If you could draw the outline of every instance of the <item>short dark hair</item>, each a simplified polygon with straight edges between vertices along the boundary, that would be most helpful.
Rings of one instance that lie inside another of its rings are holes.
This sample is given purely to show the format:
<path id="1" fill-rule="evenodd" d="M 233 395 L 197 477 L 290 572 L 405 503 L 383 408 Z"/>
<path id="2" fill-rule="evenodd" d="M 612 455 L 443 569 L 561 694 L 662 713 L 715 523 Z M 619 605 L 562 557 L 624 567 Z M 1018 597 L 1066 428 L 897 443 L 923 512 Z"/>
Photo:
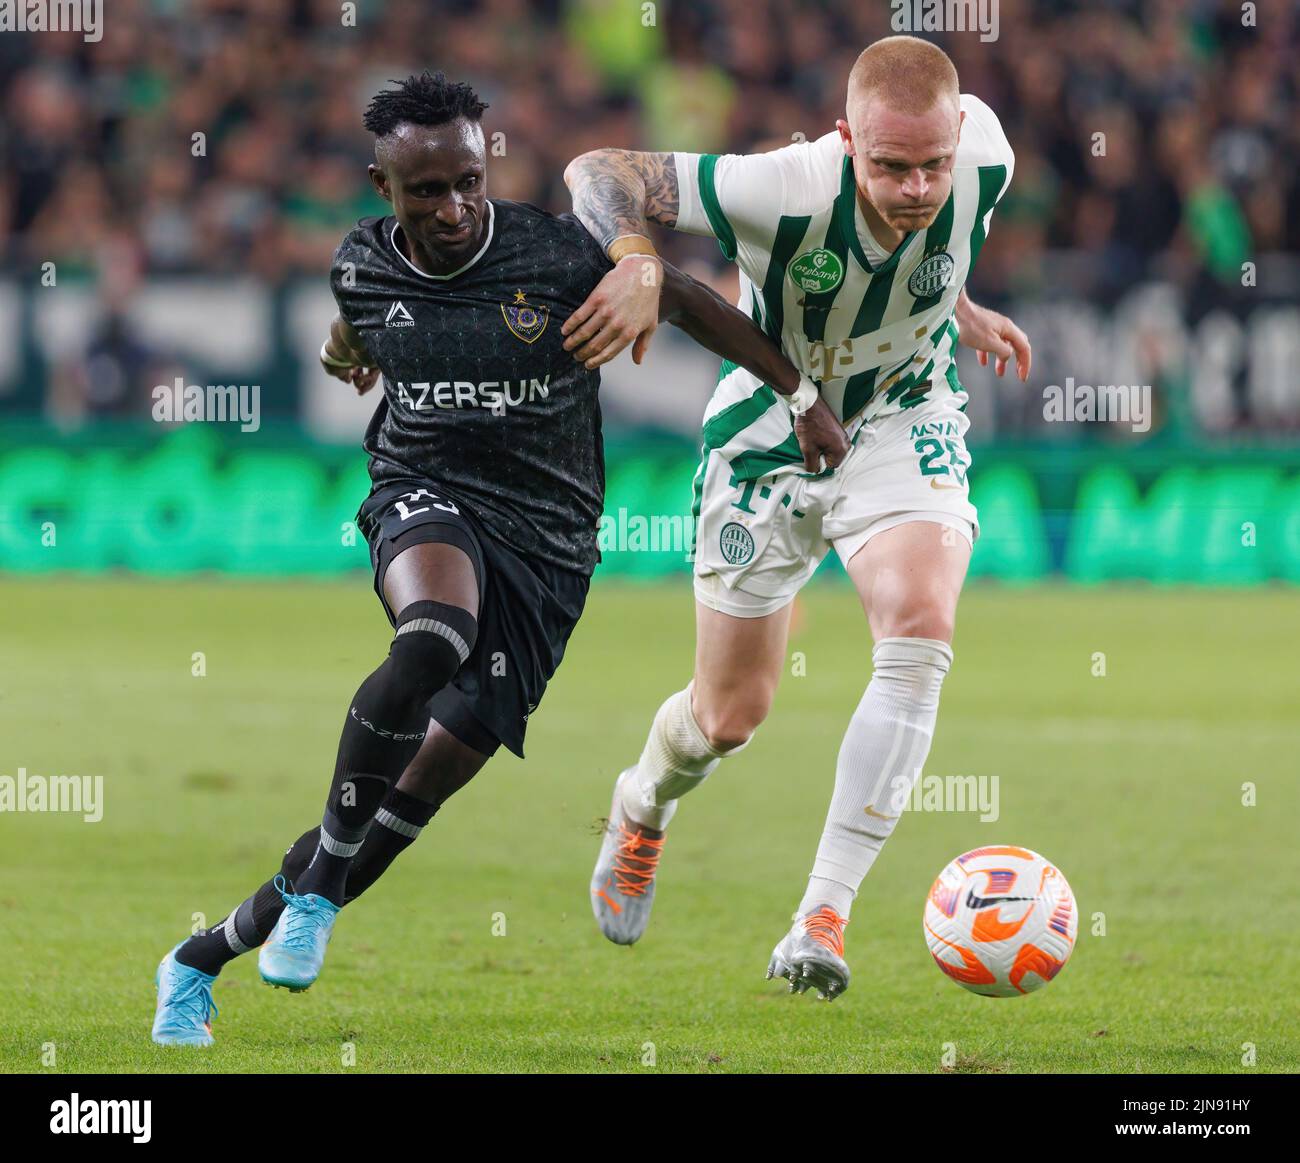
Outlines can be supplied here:
<path id="1" fill-rule="evenodd" d="M 426 70 L 417 76 L 413 75 L 402 81 L 392 81 L 398 88 L 382 90 L 374 96 L 364 116 L 364 128 L 380 137 L 390 134 L 401 124 L 440 125 L 462 116 L 478 122 L 487 106 L 468 84 L 449 81 L 442 71 L 431 74 Z"/>

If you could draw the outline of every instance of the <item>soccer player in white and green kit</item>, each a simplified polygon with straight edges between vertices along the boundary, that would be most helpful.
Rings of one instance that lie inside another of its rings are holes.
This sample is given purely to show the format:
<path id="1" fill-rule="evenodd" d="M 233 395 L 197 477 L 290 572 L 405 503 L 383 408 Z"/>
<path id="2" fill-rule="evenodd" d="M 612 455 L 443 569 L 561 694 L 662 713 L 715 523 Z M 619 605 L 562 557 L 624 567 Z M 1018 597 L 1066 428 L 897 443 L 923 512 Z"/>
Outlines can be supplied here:
<path id="1" fill-rule="evenodd" d="M 620 775 L 590 891 L 603 934 L 619 944 L 637 941 L 646 927 L 667 825 L 681 798 L 747 743 L 770 709 L 783 665 L 793 598 L 833 546 L 861 596 L 874 641 L 872 676 L 840 745 L 830 809 L 805 892 L 767 971 L 831 999 L 849 986 L 842 934 L 860 885 L 893 829 L 931 746 L 942 682 L 951 664 L 955 609 L 979 525 L 968 496 L 965 393 L 956 373 L 955 346 L 960 341 L 1027 379 L 1031 352 L 1025 336 L 1009 319 L 971 303 L 963 288 L 1013 174 L 1013 154 L 995 114 L 975 96 L 961 94 L 955 68 L 943 50 L 918 38 L 890 36 L 864 50 L 849 76 L 845 119 L 820 139 L 746 157 L 597 150 L 576 159 L 565 172 L 577 215 L 614 258 L 643 254 L 643 264 L 621 262 L 566 324 L 567 346 L 594 367 L 634 342 L 634 358 L 644 352 L 657 315 L 657 265 L 647 223 L 713 236 L 740 269 L 741 306 L 780 346 L 804 377 L 794 396 L 783 395 L 727 362 L 705 415 L 703 459 L 695 478 L 697 649 L 693 681 L 661 705 L 638 762 Z M 843 446 L 810 437 L 824 426 L 828 408 Z M 810 466 L 800 444 L 826 452 Z"/>

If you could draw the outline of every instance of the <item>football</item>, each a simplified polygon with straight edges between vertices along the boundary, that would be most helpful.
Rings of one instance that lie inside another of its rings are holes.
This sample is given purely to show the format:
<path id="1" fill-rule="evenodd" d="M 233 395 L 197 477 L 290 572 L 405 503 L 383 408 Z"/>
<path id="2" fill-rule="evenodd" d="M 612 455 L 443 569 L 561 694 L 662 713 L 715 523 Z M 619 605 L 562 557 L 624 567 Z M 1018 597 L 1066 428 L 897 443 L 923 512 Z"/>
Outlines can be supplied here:
<path id="1" fill-rule="evenodd" d="M 1077 932 L 1078 911 L 1071 888 L 1060 870 L 1040 855 L 1023 847 L 1003 845 L 979 847 L 960 855 L 944 868 L 932 885 L 923 910 L 926 942 L 937 966 L 952 980 L 974 993 L 992 997 L 1017 997 L 1040 989 L 1058 974 L 1071 956 Z"/>

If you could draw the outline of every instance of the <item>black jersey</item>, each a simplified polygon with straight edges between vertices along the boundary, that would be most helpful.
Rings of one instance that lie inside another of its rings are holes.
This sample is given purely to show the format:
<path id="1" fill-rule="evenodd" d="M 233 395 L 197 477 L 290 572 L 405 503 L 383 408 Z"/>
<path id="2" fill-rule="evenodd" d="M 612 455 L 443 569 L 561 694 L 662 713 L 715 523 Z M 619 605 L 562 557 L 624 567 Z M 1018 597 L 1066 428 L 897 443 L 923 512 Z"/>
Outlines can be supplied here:
<path id="1" fill-rule="evenodd" d="M 597 527 L 603 504 L 604 470 L 598 398 L 599 372 L 586 370 L 562 347 L 561 324 L 584 300 L 611 265 L 600 246 L 572 214 L 553 215 L 529 204 L 489 199 L 487 239 L 475 257 L 453 275 L 430 276 L 415 268 L 397 248 L 398 224 L 394 217 L 362 219 L 334 256 L 330 282 L 341 315 L 359 334 L 383 375 L 384 396 L 364 435 L 370 474 L 376 486 L 413 476 L 435 480 L 452 500 L 463 502 L 485 528 L 515 551 L 589 574 L 597 560 Z"/>

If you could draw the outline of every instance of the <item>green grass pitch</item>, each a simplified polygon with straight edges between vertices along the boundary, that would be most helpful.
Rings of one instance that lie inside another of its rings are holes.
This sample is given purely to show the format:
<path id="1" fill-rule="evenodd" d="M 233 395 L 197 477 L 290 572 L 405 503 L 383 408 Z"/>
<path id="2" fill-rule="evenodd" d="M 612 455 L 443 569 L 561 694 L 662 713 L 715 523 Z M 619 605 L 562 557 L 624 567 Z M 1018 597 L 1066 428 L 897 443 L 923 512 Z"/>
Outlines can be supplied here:
<path id="1" fill-rule="evenodd" d="M 1300 636 L 1300 598 L 1284 590 L 1217 592 L 971 588 L 962 601 L 955 652 L 927 774 L 999 776 L 1000 820 L 982 824 L 974 814 L 907 813 L 859 896 L 846 941 L 854 982 L 832 1006 L 763 981 L 767 959 L 801 894 L 829 798 L 838 739 L 869 675 L 869 634 L 852 592 L 832 584 L 808 590 L 794 641 L 805 675 L 786 674 L 773 716 L 748 750 L 682 805 L 667 846 L 651 930 L 630 950 L 605 943 L 592 920 L 586 887 L 614 775 L 635 758 L 656 705 L 688 679 L 694 639 L 689 589 L 597 583 L 564 665 L 531 726 L 527 763 L 503 754 L 447 806 L 383 881 L 341 917 L 320 982 L 302 996 L 264 987 L 251 955 L 232 964 L 217 983 L 216 1047 L 166 1050 L 149 1042 L 155 964 L 201 915 L 213 922 L 277 868 L 283 847 L 319 818 L 347 698 L 386 650 L 390 632 L 365 578 L 339 584 L 42 581 L 0 583 L 0 773 L 103 775 L 104 819 L 92 824 L 66 815 L 0 814 L 0 1069 L 7 1071 L 542 1071 L 1275 1072 L 1300 1068 L 1294 935 L 1300 931 L 1295 643 Z M 1045 991 L 1015 1001 L 978 998 L 949 983 L 932 964 L 921 936 L 922 899 L 944 862 L 971 846 L 1011 842 L 1043 851 L 1068 875 L 1081 907 L 1080 937 L 1071 964 Z M 191 675 L 194 653 L 204 653 L 206 677 Z"/>

